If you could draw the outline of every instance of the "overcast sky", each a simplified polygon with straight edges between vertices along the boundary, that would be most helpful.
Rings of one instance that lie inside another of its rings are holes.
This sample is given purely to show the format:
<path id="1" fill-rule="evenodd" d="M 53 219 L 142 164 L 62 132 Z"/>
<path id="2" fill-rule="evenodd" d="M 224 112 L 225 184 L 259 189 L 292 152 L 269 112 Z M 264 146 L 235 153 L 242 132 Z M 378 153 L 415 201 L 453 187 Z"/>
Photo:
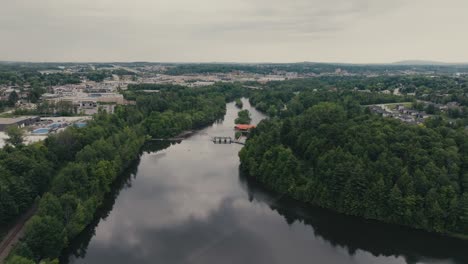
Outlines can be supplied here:
<path id="1" fill-rule="evenodd" d="M 0 60 L 27 61 L 140 61 L 173 62 L 289 62 L 309 61 L 327 62 L 379 63 L 413 59 L 433 60 L 451 62 L 468 62 L 468 0 L 463 0 L 0 0 Z"/>

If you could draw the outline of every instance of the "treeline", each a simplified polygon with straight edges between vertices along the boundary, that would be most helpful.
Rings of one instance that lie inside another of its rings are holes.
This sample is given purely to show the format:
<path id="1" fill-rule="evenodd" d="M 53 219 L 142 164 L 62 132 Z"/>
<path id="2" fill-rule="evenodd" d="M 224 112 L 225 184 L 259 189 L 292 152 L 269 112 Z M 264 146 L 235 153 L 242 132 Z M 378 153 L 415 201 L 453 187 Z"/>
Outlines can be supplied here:
<path id="1" fill-rule="evenodd" d="M 74 160 L 63 167 L 54 179 L 50 187 L 50 191 L 43 195 L 40 201 L 37 213 L 27 224 L 24 237 L 14 252 L 20 256 L 33 260 L 37 262 L 43 259 L 53 259 L 58 257 L 63 248 L 87 226 L 93 219 L 95 212 L 102 203 L 106 193 L 110 191 L 111 185 L 115 179 L 138 155 L 145 138 L 129 127 L 106 138 L 102 138 L 88 145 L 78 152 Z"/>
<path id="2" fill-rule="evenodd" d="M 0 68 L 0 84 L 16 86 L 22 86 L 27 84 L 34 88 L 35 87 L 39 87 L 57 85 L 72 84 L 76 84 L 81 83 L 80 77 L 75 74 L 61 73 L 41 74 L 39 71 L 31 69 L 16 71 L 2 71 Z"/>
<path id="3" fill-rule="evenodd" d="M 143 123 L 144 128 L 146 129 L 147 134 L 155 138 L 162 138 L 175 136 L 186 130 L 197 129 L 208 125 L 221 118 L 225 113 L 225 103 L 231 100 L 238 94 L 242 93 L 241 89 L 235 86 L 228 86 L 200 88 L 194 89 L 178 86 L 173 90 L 162 90 L 157 94 L 137 96 L 136 103 L 138 110 L 146 117 Z M 229 90 L 219 90 L 223 87 Z"/>
<path id="4" fill-rule="evenodd" d="M 77 114 L 77 108 L 69 101 L 60 101 L 56 102 L 44 100 L 40 103 L 38 103 L 36 109 L 24 109 L 18 108 L 13 111 L 14 115 L 30 115 L 51 116 L 72 116 Z"/>
<path id="5" fill-rule="evenodd" d="M 0 197 L 0 225 L 5 225 L 31 206 L 35 198 L 40 195 L 49 188 L 50 182 L 57 170 L 68 162 L 73 161 L 77 153 L 86 146 L 102 138 L 105 138 L 119 131 L 120 127 L 113 125 L 115 121 L 116 117 L 108 115 L 104 113 L 100 113 L 94 120 L 89 122 L 87 127 L 81 128 L 70 127 L 65 131 L 56 135 L 50 135 L 48 139 L 43 143 L 38 143 L 26 146 L 20 143 L 15 147 L 8 145 L 0 150 Z"/>
<path id="6" fill-rule="evenodd" d="M 27 147 L 17 148 L 7 146 L 0 150 L 0 225 L 4 226 L 26 209 L 30 207 L 36 197 L 41 194 L 46 190 L 53 175 L 55 164 L 47 157 L 50 155 L 47 147 L 39 145 L 32 145 Z"/>
<path id="7" fill-rule="evenodd" d="M 218 119 L 225 110 L 225 102 L 239 96 L 235 86 L 218 86 L 209 88 L 196 90 L 186 88 L 180 91 L 167 91 L 156 95 L 138 96 L 136 105 L 116 107 L 115 114 L 98 113 L 86 128 L 69 128 L 63 132 L 49 137 L 45 142 L 28 146 L 6 147 L 0 156 L 0 169 L 9 172 L 0 174 L 1 186 L 0 212 L 6 212 L 3 223 L 10 221 L 22 211 L 30 206 L 37 196 L 43 194 L 40 200 L 37 213 L 26 225 L 26 233 L 7 263 L 33 263 L 55 259 L 71 240 L 75 237 L 92 221 L 94 214 L 103 201 L 104 195 L 108 192 L 113 181 L 139 154 L 141 147 L 148 136 L 163 138 L 171 137 L 186 129 L 206 125 Z"/>
<path id="8" fill-rule="evenodd" d="M 317 79 L 323 83 L 346 90 L 367 90 L 375 92 L 380 92 L 386 90 L 392 92 L 398 89 L 399 93 L 405 95 L 410 93 L 414 93 L 418 99 L 440 104 L 445 104 L 449 102 L 457 102 L 464 106 L 468 106 L 468 98 L 466 95 L 468 92 L 468 78 L 464 75 L 456 77 L 443 75 L 437 76 L 415 75 L 408 76 L 402 75 L 397 76 L 379 76 L 370 78 L 362 76 L 344 77 L 332 76 L 321 77 Z"/>
<path id="9" fill-rule="evenodd" d="M 248 174 L 274 190 L 291 196 L 297 199 L 342 213 L 446 234 L 468 235 L 468 139 L 464 128 L 455 129 L 437 120 L 427 122 L 426 127 L 408 125 L 396 120 L 382 118 L 371 114 L 360 106 L 362 102 L 350 96 L 341 96 L 332 92 L 323 94 L 319 93 L 304 93 L 293 98 L 279 118 L 261 122 L 253 133 L 240 153 L 241 167 Z"/>
<path id="10" fill-rule="evenodd" d="M 182 90 L 186 88 L 186 87 L 180 85 L 170 84 L 129 84 L 127 89 L 130 91 L 148 90 L 152 90 L 169 91 Z"/>
<path id="11" fill-rule="evenodd" d="M 112 73 L 111 71 L 103 70 L 96 70 L 94 71 L 87 71 L 81 74 L 83 76 L 87 78 L 88 80 L 97 82 L 101 82 L 108 78 L 112 77 Z"/>
<path id="12" fill-rule="evenodd" d="M 82 83 L 81 82 L 80 76 L 76 74 L 62 73 L 41 74 L 39 70 L 56 70 L 59 68 L 48 65 L 29 64 L 25 65 L 21 64 L 6 64 L 4 65 L 0 64 L 0 85 L 11 86 L 16 86 L 21 90 L 27 89 L 29 94 L 27 99 L 33 103 L 36 103 L 42 95 L 46 92 L 46 87 L 55 85 L 76 84 Z M 10 101 L 9 105 L 13 106 L 19 98 L 16 98 Z"/>
<path id="13" fill-rule="evenodd" d="M 191 64 L 175 64 L 170 66 L 166 73 L 171 75 L 192 74 L 226 73 L 237 72 L 244 72 L 262 74 L 275 74 L 289 72 L 294 72 L 304 74 L 328 74 L 332 75 L 337 74 L 337 70 L 340 72 L 346 72 L 356 74 L 381 74 L 385 75 L 390 73 L 397 74 L 403 74 L 408 71 L 424 74 L 452 74 L 460 72 L 466 72 L 468 69 L 468 65 L 397 65 L 399 64 L 375 65 L 335 64 L 327 63 L 304 62 L 302 63 L 283 63 L 253 64 L 227 64 L 213 63 Z"/>
<path id="14" fill-rule="evenodd" d="M 411 102 L 415 100 L 415 97 L 401 96 L 372 92 L 369 93 L 343 89 L 334 89 L 335 87 L 327 85 L 315 79 L 301 79 L 282 82 L 271 82 L 264 90 L 258 91 L 250 91 L 249 100 L 252 105 L 258 110 L 271 116 L 275 116 L 286 113 L 299 113 L 303 111 L 304 107 L 308 107 L 318 102 L 325 101 L 343 101 L 352 102 L 358 105 L 365 105 L 404 102 Z"/>
<path id="15" fill-rule="evenodd" d="M 22 258 L 31 260 L 23 263 L 34 263 L 46 258 L 55 259 L 70 240 L 83 230 L 92 219 L 95 211 L 101 204 L 104 194 L 108 192 L 111 184 L 117 175 L 128 166 L 130 162 L 136 158 L 145 139 L 143 130 L 136 124 L 130 128 L 131 123 L 121 116 L 99 113 L 93 121 L 89 121 L 88 126 L 84 128 L 71 127 L 59 134 L 50 136 L 45 142 L 25 146 L 20 144 L 15 147 L 8 145 L 0 151 L 0 180 L 1 184 L 0 201 L 0 220 L 3 225 L 11 221 L 19 214 L 32 205 L 37 196 L 42 195 L 36 215 L 27 223 L 24 237 L 17 246 L 8 263 L 13 263 Z"/>

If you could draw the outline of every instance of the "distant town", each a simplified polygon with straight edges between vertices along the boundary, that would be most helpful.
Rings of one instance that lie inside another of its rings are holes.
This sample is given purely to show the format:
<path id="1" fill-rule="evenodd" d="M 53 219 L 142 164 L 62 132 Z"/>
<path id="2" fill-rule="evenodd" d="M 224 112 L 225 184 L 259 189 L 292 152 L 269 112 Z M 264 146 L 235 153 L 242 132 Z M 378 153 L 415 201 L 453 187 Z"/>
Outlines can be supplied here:
<path id="1" fill-rule="evenodd" d="M 133 85 L 146 85 L 147 89 L 139 89 L 143 93 L 159 93 L 158 87 L 171 86 L 180 86 L 193 88 L 210 86 L 219 83 L 240 83 L 246 89 L 267 89 L 272 84 L 297 80 L 318 80 L 327 85 L 327 89 L 331 91 L 348 90 L 364 94 L 378 93 L 393 96 L 406 97 L 405 103 L 394 104 L 379 104 L 369 106 L 370 111 L 381 116 L 397 119 L 407 123 L 421 125 L 426 119 L 437 114 L 452 117 L 453 113 L 464 114 L 464 105 L 454 98 L 453 89 L 449 91 L 442 86 L 437 89 L 422 90 L 425 86 L 412 83 L 411 79 L 418 78 L 433 80 L 437 79 L 455 81 L 462 87 L 468 73 L 468 67 L 462 65 L 454 66 L 433 66 L 381 65 L 373 66 L 317 64 L 310 63 L 294 64 L 164 64 L 153 63 L 78 64 L 46 64 L 0 63 L 0 100 L 3 111 L 0 120 L 0 131 L 4 131 L 8 126 L 15 125 L 28 128 L 27 142 L 33 142 L 42 139 L 49 134 L 71 125 L 85 125 L 86 121 L 99 111 L 113 113 L 116 106 L 120 105 L 135 104 L 134 99 L 126 97 L 126 91 Z M 5 138 L 5 134 L 0 134 L 0 139 Z M 386 84 L 390 80 L 397 80 Z M 461 90 L 457 90 L 458 97 Z M 466 94 L 462 92 L 463 99 Z"/>

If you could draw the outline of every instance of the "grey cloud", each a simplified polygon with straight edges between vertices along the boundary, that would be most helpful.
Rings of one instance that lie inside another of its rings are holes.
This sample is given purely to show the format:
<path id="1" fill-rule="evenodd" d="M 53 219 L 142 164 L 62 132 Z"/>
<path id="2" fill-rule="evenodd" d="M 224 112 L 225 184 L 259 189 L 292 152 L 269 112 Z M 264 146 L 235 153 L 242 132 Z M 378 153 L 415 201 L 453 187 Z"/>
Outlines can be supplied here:
<path id="1" fill-rule="evenodd" d="M 456 38 L 456 42 L 450 40 L 455 38 L 455 33 L 463 31 L 468 19 L 462 11 L 468 9 L 468 2 L 461 0 L 416 0 L 412 1 L 394 0 L 247 0 L 77 0 L 0 0 L 0 35 L 3 41 L 0 47 L 0 60 L 111 60 L 220 61 L 224 60 L 239 61 L 297 61 L 310 60 L 357 61 L 366 59 L 368 61 L 400 59 L 401 55 L 430 56 L 434 59 L 455 60 L 461 53 L 468 61 L 468 54 L 463 53 L 462 47 L 468 45 L 468 38 Z M 440 49 L 443 40 L 452 43 L 449 49 Z M 395 43 L 393 39 L 404 40 L 412 46 Z M 387 48 L 385 53 L 379 53 L 382 46 Z M 437 34 L 439 39 L 426 41 Z M 343 47 L 336 44 L 344 42 L 349 45 Z M 249 46 L 249 50 L 244 49 L 240 44 Z M 130 48 L 138 42 L 138 49 Z M 31 38 L 38 40 L 31 44 Z M 369 44 L 374 43 L 371 50 Z M 312 46 L 316 52 L 311 52 Z"/>
<path id="2" fill-rule="evenodd" d="M 375 1 L 363 0 L 331 0 L 327 1 L 307 0 L 292 1 L 285 4 L 285 1 L 275 0 L 270 1 L 262 0 L 244 1 L 245 5 L 243 9 L 233 14 L 236 19 L 228 20 L 221 19 L 219 23 L 207 25 L 208 30 L 212 30 L 219 31 L 223 30 L 232 31 L 248 31 L 257 30 L 262 31 L 266 30 L 284 34 L 293 35 L 299 33 L 310 34 L 326 32 L 331 32 L 343 29 L 355 20 L 370 13 L 383 12 L 388 12 L 392 9 L 399 6 L 398 1 L 393 1 L 391 5 L 379 6 L 374 5 Z"/>

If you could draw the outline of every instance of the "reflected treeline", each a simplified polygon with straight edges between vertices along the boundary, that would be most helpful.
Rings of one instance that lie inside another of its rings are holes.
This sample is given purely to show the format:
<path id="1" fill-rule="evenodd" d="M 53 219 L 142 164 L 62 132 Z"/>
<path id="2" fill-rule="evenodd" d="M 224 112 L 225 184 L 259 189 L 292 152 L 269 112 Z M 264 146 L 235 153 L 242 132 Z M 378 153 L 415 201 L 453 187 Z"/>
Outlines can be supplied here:
<path id="1" fill-rule="evenodd" d="M 158 151 L 163 150 L 171 146 L 172 145 L 179 144 L 182 142 L 180 141 L 147 141 L 143 146 L 141 150 L 141 154 L 145 153 L 149 153 Z"/>
<path id="2" fill-rule="evenodd" d="M 94 237 L 96 228 L 101 220 L 107 218 L 113 209 L 116 200 L 122 190 L 131 187 L 132 181 L 136 177 L 141 155 L 144 153 L 156 152 L 167 148 L 174 144 L 178 144 L 177 142 L 161 141 L 149 141 L 144 144 L 141 150 L 139 158 L 132 162 L 131 166 L 115 180 L 111 189 L 111 192 L 107 194 L 102 205 L 96 214 L 90 225 L 88 225 L 82 233 L 69 243 L 69 247 L 64 250 L 60 259 L 60 263 L 69 263 L 70 257 L 74 256 L 77 258 L 85 258 L 88 246 L 92 238 Z"/>
<path id="3" fill-rule="evenodd" d="M 398 226 L 386 224 L 354 217 L 337 214 L 327 210 L 311 206 L 276 194 L 265 189 L 262 185 L 251 178 L 240 172 L 240 181 L 247 191 L 250 202 L 254 200 L 266 203 L 273 210 L 278 212 L 290 225 L 297 221 L 312 227 L 316 236 L 320 236 L 334 246 L 339 246 L 347 249 L 350 255 L 354 255 L 358 249 L 371 253 L 375 256 L 401 256 L 409 263 L 417 263 L 424 260 L 434 259 L 439 260 L 450 260 L 454 263 L 468 263 L 468 241 L 439 235 Z"/>

